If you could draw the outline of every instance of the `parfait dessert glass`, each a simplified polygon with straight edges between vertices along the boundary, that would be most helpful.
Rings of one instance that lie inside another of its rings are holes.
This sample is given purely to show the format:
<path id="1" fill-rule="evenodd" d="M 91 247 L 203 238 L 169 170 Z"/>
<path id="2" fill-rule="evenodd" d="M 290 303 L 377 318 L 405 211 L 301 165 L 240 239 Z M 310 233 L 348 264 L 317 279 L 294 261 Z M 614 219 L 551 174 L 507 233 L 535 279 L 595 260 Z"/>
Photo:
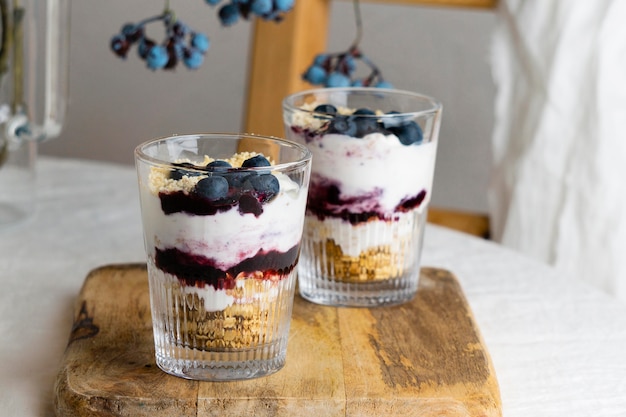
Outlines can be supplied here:
<path id="1" fill-rule="evenodd" d="M 420 259 L 428 205 L 431 197 L 442 105 L 432 98 L 412 92 L 391 89 L 369 88 L 323 88 L 294 94 L 284 99 L 283 108 L 286 137 L 307 146 L 313 155 L 313 160 L 299 275 L 300 294 L 306 299 L 320 304 L 370 307 L 403 303 L 411 299 L 417 291 L 420 267 Z"/>

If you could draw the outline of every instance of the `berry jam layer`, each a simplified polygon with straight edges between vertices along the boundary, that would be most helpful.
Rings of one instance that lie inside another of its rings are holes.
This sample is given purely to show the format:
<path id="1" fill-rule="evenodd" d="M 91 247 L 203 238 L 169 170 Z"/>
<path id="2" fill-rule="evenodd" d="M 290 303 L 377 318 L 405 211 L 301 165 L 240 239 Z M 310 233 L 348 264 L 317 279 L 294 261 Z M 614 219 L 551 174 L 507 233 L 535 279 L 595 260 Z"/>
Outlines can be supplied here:
<path id="1" fill-rule="evenodd" d="M 196 255 L 173 248 L 163 250 L 155 247 L 155 261 L 156 267 L 167 273 L 176 276 L 184 285 L 201 287 L 210 286 L 217 290 L 226 290 L 235 288 L 235 280 L 240 274 L 247 275 L 254 275 L 255 279 L 276 280 L 277 277 L 285 277 L 293 270 L 297 263 L 299 251 L 299 244 L 283 253 L 275 251 L 265 252 L 260 250 L 255 256 L 246 259 L 226 270 L 219 269 L 214 260 L 200 255 Z"/>
<path id="2" fill-rule="evenodd" d="M 340 183 L 321 178 L 315 175 L 311 182 L 309 190 L 309 199 L 307 205 L 307 214 L 316 216 L 320 221 L 328 217 L 342 219 L 354 225 L 360 223 L 366 222 L 374 218 L 385 221 L 393 218 L 393 213 L 404 213 L 419 208 L 425 200 L 427 193 L 425 189 L 419 191 L 416 195 L 407 197 L 401 200 L 391 213 L 379 204 L 384 193 L 384 189 L 376 188 L 367 193 L 354 196 L 342 196 Z"/>
<path id="3" fill-rule="evenodd" d="M 180 191 L 159 194 L 162 209 L 165 214 L 181 213 L 180 212 L 202 216 L 208 216 L 227 211 L 234 207 L 238 208 L 239 213 L 244 214 L 249 213 L 253 214 L 257 217 L 263 213 L 262 201 L 251 193 L 240 193 L 235 196 L 227 196 L 220 200 L 213 201 L 196 194 L 190 194 Z"/>

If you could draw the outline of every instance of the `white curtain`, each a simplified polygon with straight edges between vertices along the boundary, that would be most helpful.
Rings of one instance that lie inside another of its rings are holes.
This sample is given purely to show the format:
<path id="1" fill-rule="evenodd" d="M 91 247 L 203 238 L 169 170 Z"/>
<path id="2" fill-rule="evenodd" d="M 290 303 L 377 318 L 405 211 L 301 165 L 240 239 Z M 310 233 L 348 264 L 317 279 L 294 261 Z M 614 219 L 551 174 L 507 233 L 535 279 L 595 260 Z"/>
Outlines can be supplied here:
<path id="1" fill-rule="evenodd" d="M 492 48 L 492 69 L 496 86 L 495 123 L 493 135 L 494 168 L 490 185 L 490 212 L 495 240 L 553 265 L 570 278 L 584 280 L 626 301 L 626 0 L 500 0 Z"/>

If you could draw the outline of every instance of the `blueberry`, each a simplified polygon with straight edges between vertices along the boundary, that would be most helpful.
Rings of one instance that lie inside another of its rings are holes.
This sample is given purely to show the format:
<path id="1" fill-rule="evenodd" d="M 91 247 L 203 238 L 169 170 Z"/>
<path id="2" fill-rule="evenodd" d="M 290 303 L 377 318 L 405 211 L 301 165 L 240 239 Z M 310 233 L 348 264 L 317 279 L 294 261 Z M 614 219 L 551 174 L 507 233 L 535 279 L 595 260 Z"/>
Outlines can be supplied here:
<path id="1" fill-rule="evenodd" d="M 129 49 L 131 44 L 125 36 L 121 35 L 115 35 L 111 40 L 110 47 L 113 52 L 120 57 L 125 58 Z"/>
<path id="2" fill-rule="evenodd" d="M 167 50 L 164 46 L 154 45 L 147 51 L 146 62 L 148 67 L 153 70 L 159 69 L 163 68 L 167 64 L 169 60 L 169 56 Z"/>
<path id="3" fill-rule="evenodd" d="M 176 21 L 172 26 L 172 32 L 175 38 L 184 38 L 190 30 L 189 27 L 180 21 Z"/>
<path id="4" fill-rule="evenodd" d="M 232 165 L 226 161 L 222 160 L 215 160 L 207 164 L 205 168 L 210 171 L 216 171 L 218 172 L 222 171 L 226 171 L 230 168 L 232 168 Z"/>
<path id="5" fill-rule="evenodd" d="M 170 172 L 169 178 L 175 180 L 180 180 L 184 176 L 197 176 L 201 175 L 199 172 L 191 171 L 181 168 L 186 168 L 199 169 L 199 167 L 191 163 L 185 162 L 181 163 L 176 163 L 172 165 L 180 167 L 175 169 Z"/>
<path id="6" fill-rule="evenodd" d="M 356 137 L 363 137 L 367 135 L 381 130 L 378 122 L 376 117 L 376 113 L 370 109 L 364 108 L 359 108 L 353 112 L 351 119 L 353 120 L 356 126 Z"/>
<path id="7" fill-rule="evenodd" d="M 396 111 L 391 111 L 386 113 L 386 116 L 381 117 L 381 122 L 384 128 L 389 129 L 395 127 L 399 127 L 402 125 L 407 123 L 406 119 L 408 116 L 403 117 L 399 117 L 400 112 Z M 389 117 L 385 117 L 388 115 Z"/>
<path id="8" fill-rule="evenodd" d="M 355 71 L 357 66 L 355 58 L 351 55 L 346 55 L 341 59 L 340 64 L 343 68 L 342 68 L 344 73 L 351 74 Z"/>
<path id="9" fill-rule="evenodd" d="M 262 203 L 268 201 L 276 195 L 278 194 L 280 188 L 278 179 L 274 175 L 270 174 L 264 174 L 260 175 L 255 175 L 250 178 L 250 183 Z"/>
<path id="10" fill-rule="evenodd" d="M 336 133 L 345 135 L 350 136 L 355 136 L 357 132 L 357 127 L 353 119 L 346 116 L 336 116 L 330 123 L 328 129 L 328 133 Z"/>
<path id="11" fill-rule="evenodd" d="M 311 84 L 316 85 L 324 84 L 326 80 L 327 76 L 326 70 L 322 67 L 318 65 L 311 65 L 303 75 L 303 79 Z"/>
<path id="12" fill-rule="evenodd" d="M 230 3 L 224 5 L 219 9 L 218 14 L 220 20 L 223 26 L 230 26 L 234 24 L 238 21 L 239 17 L 239 7 L 234 3 Z"/>
<path id="13" fill-rule="evenodd" d="M 121 34 L 128 39 L 128 41 L 132 43 L 138 41 L 142 36 L 144 31 L 142 25 L 136 25 L 132 23 L 127 23 L 122 27 Z"/>
<path id="14" fill-rule="evenodd" d="M 192 36 L 191 41 L 191 45 L 195 48 L 202 53 L 203 53 L 207 52 L 210 46 L 210 42 L 208 37 L 204 34 L 203 33 L 195 32 Z"/>
<path id="15" fill-rule="evenodd" d="M 201 51 L 194 48 L 192 48 L 185 51 L 183 61 L 186 67 L 190 69 L 195 69 L 199 68 L 202 64 L 204 60 L 204 56 Z"/>
<path id="16" fill-rule="evenodd" d="M 324 67 L 327 62 L 328 62 L 329 58 L 330 57 L 326 54 L 319 54 L 315 56 L 313 64 L 314 65 L 322 67 Z"/>
<path id="17" fill-rule="evenodd" d="M 230 187 L 241 190 L 244 189 L 252 189 L 252 186 L 245 185 L 249 182 L 250 175 L 255 175 L 248 172 L 235 170 L 233 171 L 226 172 L 222 174 L 227 181 Z"/>
<path id="18" fill-rule="evenodd" d="M 259 154 L 246 160 L 242 163 L 242 167 L 250 168 L 253 167 L 264 167 L 271 166 L 270 162 L 264 156 Z"/>
<path id="19" fill-rule="evenodd" d="M 337 108 L 334 106 L 330 104 L 322 104 L 317 106 L 316 106 L 314 110 L 315 113 L 321 113 L 329 115 L 334 116 L 337 114 Z"/>
<path id="20" fill-rule="evenodd" d="M 145 59 L 146 59 L 149 51 L 156 43 L 152 40 L 148 38 L 144 37 L 142 38 L 141 38 L 138 44 L 137 51 L 140 58 Z"/>
<path id="21" fill-rule="evenodd" d="M 344 74 L 335 71 L 329 74 L 325 82 L 326 86 L 331 88 L 336 87 L 349 87 L 351 84 L 349 77 Z"/>
<path id="22" fill-rule="evenodd" d="M 221 176 L 215 175 L 201 179 L 196 185 L 195 192 L 199 195 L 211 201 L 218 201 L 228 196 L 229 185 L 226 179 Z"/>
<path id="23" fill-rule="evenodd" d="M 367 116 L 361 117 L 357 116 L 353 118 L 354 122 L 356 125 L 356 137 L 363 137 L 367 135 L 372 133 L 381 131 L 381 127 L 379 123 L 375 117 Z"/>
<path id="24" fill-rule="evenodd" d="M 388 129 L 393 133 L 399 138 L 400 142 L 404 145 L 410 145 L 422 142 L 423 138 L 423 133 L 421 128 L 415 121 L 411 121 L 397 127 L 393 127 Z"/>
<path id="25" fill-rule="evenodd" d="M 264 15 L 271 12 L 273 8 L 273 4 L 272 0 L 252 0 L 250 6 L 250 10 L 254 13 L 258 15 Z"/>

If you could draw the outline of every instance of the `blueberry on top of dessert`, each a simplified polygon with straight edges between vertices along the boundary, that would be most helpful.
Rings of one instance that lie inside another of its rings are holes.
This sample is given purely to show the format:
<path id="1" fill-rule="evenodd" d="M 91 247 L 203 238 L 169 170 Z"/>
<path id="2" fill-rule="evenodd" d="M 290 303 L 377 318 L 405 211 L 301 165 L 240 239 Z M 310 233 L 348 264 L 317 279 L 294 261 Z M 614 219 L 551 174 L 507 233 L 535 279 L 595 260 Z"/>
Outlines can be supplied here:
<path id="1" fill-rule="evenodd" d="M 402 144 L 407 146 L 423 142 L 423 132 L 421 126 L 414 121 L 397 116 L 401 113 L 394 111 L 386 113 L 376 112 L 370 109 L 364 108 L 360 108 L 350 112 L 349 110 L 339 111 L 334 105 L 325 103 L 316 106 L 313 111 L 315 118 L 328 119 L 328 123 L 324 124 L 320 130 L 324 133 L 335 133 L 357 138 L 362 138 L 372 133 L 381 133 L 385 135 L 394 134 Z"/>

